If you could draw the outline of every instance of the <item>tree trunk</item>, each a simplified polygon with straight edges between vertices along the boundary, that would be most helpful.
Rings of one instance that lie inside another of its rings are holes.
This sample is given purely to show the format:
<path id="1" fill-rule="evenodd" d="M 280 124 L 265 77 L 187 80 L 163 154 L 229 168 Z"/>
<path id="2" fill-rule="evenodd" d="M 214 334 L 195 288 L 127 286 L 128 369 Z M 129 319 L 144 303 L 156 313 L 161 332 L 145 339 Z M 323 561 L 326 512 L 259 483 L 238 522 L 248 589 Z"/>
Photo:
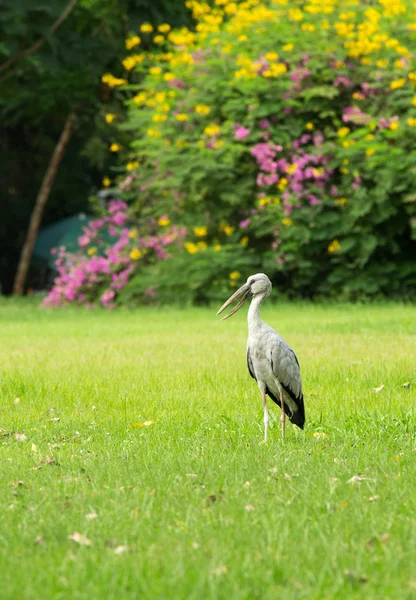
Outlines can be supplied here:
<path id="1" fill-rule="evenodd" d="M 66 147 L 72 134 L 73 127 L 75 120 L 75 114 L 71 112 L 68 116 L 58 142 L 56 145 L 40 188 L 31 216 L 26 238 L 21 253 L 18 267 L 13 289 L 13 294 L 19 296 L 23 294 L 25 284 L 32 255 L 43 213 L 45 207 L 61 161 L 65 152 Z"/>

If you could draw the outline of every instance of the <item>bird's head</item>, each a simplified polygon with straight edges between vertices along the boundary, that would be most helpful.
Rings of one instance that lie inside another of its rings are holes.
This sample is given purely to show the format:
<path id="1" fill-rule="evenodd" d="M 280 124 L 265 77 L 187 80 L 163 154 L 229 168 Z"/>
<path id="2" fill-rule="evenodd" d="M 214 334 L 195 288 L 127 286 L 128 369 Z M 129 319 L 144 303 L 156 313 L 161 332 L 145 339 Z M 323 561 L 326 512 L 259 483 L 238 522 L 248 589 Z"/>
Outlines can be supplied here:
<path id="1" fill-rule="evenodd" d="M 221 314 L 228 306 L 238 299 L 240 299 L 234 308 L 221 320 L 225 320 L 235 314 L 244 304 L 247 299 L 256 296 L 261 296 L 263 299 L 270 295 L 272 289 L 272 285 L 266 274 L 259 273 L 249 277 L 246 283 L 237 290 L 223 305 L 218 311 L 217 315 Z"/>

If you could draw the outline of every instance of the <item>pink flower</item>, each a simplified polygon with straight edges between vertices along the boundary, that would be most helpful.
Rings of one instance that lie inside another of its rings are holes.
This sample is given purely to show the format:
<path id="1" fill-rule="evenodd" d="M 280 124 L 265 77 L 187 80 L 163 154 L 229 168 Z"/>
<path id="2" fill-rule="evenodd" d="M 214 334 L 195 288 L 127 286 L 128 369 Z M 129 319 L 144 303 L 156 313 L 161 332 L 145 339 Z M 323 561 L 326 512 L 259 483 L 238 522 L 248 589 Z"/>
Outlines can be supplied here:
<path id="1" fill-rule="evenodd" d="M 102 304 L 105 306 L 112 302 L 115 296 L 115 292 L 113 290 L 107 289 L 102 295 L 100 299 Z"/>
<path id="2" fill-rule="evenodd" d="M 239 227 L 242 229 L 243 229 L 247 228 L 250 224 L 251 221 L 250 218 L 248 218 L 243 220 L 239 223 Z"/>
<path id="3" fill-rule="evenodd" d="M 242 140 L 247 137 L 250 133 L 250 130 L 244 127 L 244 126 L 240 126 L 235 130 L 234 134 L 236 139 L 238 140 Z"/>
<path id="4" fill-rule="evenodd" d="M 336 87 L 342 85 L 347 88 L 348 88 L 352 87 L 353 83 L 352 82 L 348 77 L 340 75 L 335 80 L 333 84 Z"/>

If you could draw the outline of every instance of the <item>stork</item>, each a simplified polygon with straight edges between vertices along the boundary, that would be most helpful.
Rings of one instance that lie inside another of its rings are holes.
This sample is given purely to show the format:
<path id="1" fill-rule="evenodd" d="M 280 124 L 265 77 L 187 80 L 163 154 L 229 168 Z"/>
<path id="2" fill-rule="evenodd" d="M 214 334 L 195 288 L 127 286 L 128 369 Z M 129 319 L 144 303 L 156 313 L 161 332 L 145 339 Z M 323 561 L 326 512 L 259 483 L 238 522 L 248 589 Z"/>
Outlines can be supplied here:
<path id="1" fill-rule="evenodd" d="M 273 287 L 267 275 L 259 273 L 249 277 L 246 283 L 237 290 L 223 305 L 218 311 L 217 315 L 221 314 L 228 306 L 238 299 L 240 299 L 236 305 L 222 320 L 227 319 L 236 313 L 244 304 L 247 299 L 252 298 L 248 313 L 247 367 L 251 376 L 256 380 L 262 396 L 264 415 L 264 440 L 267 444 L 269 419 L 266 394 L 281 408 L 281 430 L 283 443 L 285 434 L 285 414 L 292 423 L 303 429 L 305 420 L 305 416 L 300 369 L 296 355 L 290 347 L 276 331 L 262 321 L 260 317 L 260 307 L 265 298 L 269 296 Z"/>

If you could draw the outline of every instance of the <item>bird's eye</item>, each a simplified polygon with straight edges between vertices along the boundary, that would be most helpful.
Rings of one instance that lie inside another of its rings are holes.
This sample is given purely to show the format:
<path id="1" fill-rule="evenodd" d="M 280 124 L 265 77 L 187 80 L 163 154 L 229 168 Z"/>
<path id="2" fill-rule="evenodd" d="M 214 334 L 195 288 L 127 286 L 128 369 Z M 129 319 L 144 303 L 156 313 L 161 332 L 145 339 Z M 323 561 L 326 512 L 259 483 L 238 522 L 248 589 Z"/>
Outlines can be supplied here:
<path id="1" fill-rule="evenodd" d="M 252 278 L 251 280 L 249 280 L 248 284 L 251 285 L 255 282 L 254 281 Z"/>

